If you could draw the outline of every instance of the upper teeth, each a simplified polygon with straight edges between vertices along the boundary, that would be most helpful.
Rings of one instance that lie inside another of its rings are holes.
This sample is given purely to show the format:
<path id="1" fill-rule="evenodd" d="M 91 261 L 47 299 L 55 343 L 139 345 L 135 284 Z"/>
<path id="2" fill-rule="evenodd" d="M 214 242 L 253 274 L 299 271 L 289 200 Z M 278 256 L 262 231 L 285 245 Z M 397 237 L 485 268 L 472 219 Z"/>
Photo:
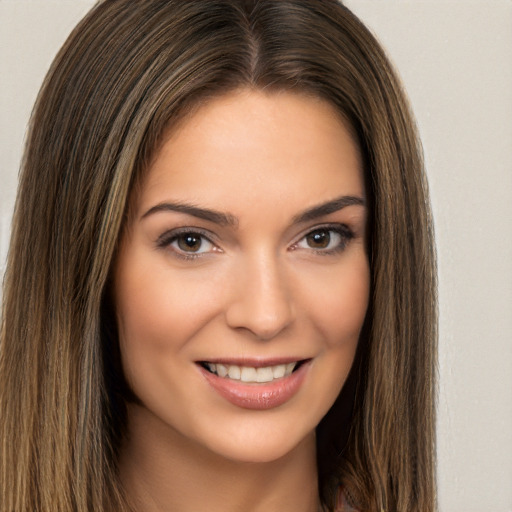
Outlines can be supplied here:
<path id="1" fill-rule="evenodd" d="M 205 363 L 211 372 L 223 377 L 250 383 L 258 383 L 267 382 L 290 375 L 297 364 L 297 362 L 291 363 L 259 368 L 233 365 L 229 365 L 210 363 Z"/>

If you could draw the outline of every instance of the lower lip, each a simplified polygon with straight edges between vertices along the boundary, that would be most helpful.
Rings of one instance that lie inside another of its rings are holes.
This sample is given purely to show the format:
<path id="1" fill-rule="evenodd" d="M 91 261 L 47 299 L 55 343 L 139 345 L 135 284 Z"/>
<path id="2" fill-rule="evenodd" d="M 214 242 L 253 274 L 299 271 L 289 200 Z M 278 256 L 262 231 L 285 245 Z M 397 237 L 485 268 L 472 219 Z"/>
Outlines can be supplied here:
<path id="1" fill-rule="evenodd" d="M 201 366 L 199 366 L 201 372 L 208 382 L 218 394 L 234 405 L 242 408 L 256 410 L 265 410 L 274 408 L 284 404 L 290 400 L 299 390 L 305 378 L 310 365 L 310 360 L 301 364 L 301 366 L 289 376 L 277 379 L 271 382 L 263 383 L 248 383 L 219 376 L 210 372 Z"/>

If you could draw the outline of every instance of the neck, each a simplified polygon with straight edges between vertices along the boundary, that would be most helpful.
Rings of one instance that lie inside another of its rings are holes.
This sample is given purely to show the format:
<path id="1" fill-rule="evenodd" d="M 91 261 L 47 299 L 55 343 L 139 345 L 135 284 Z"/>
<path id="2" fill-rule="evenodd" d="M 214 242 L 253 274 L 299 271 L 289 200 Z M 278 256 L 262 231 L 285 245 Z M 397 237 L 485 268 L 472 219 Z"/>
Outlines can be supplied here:
<path id="1" fill-rule="evenodd" d="M 120 464 L 120 476 L 128 498 L 136 512 L 194 512 L 201 510 L 216 512 L 313 512 L 319 511 L 315 442 L 314 435 L 309 436 L 290 452 L 277 460 L 254 463 L 229 460 L 186 438 L 153 416 L 148 419 L 148 412 L 137 405 L 130 405 L 127 439 L 121 453 Z"/>

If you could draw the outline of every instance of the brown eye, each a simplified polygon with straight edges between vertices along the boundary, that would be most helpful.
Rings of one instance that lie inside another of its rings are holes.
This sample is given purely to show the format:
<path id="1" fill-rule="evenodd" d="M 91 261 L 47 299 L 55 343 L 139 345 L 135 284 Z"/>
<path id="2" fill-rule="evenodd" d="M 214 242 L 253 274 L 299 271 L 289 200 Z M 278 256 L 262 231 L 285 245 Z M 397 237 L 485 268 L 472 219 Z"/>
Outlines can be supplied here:
<path id="1" fill-rule="evenodd" d="M 215 251 L 216 247 L 209 239 L 207 236 L 195 231 L 183 231 L 176 233 L 171 233 L 162 239 L 159 243 L 160 247 L 172 249 L 173 252 L 178 256 L 187 257 L 191 258 Z"/>
<path id="2" fill-rule="evenodd" d="M 301 249 L 313 250 L 315 252 L 328 255 L 343 251 L 353 236 L 352 231 L 344 225 L 337 225 L 318 228 L 313 230 L 308 233 L 297 243 L 295 247 Z"/>
<path id="3" fill-rule="evenodd" d="M 185 252 L 198 252 L 203 244 L 203 238 L 200 234 L 194 233 L 184 233 L 176 237 L 176 242 L 179 249 Z"/>
<path id="4" fill-rule="evenodd" d="M 309 247 L 315 249 L 324 249 L 328 248 L 331 241 L 331 231 L 324 229 L 320 230 L 317 230 L 310 233 L 305 237 Z"/>
<path id="5" fill-rule="evenodd" d="M 163 233 L 156 241 L 157 247 L 162 249 L 174 256 L 181 259 L 190 260 L 201 257 L 214 252 L 222 252 L 217 245 L 212 242 L 208 233 L 203 232 L 185 228 L 179 229 L 180 228 Z"/>

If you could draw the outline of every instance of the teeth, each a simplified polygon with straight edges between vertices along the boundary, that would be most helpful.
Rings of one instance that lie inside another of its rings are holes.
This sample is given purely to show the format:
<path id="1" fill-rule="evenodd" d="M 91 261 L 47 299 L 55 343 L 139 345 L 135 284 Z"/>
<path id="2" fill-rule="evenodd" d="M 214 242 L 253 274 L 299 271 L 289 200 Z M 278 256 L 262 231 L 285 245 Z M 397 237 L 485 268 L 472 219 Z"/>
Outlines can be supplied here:
<path id="1" fill-rule="evenodd" d="M 230 379 L 239 380 L 240 380 L 241 376 L 241 371 L 240 367 L 232 365 L 229 368 L 228 375 Z"/>
<path id="2" fill-rule="evenodd" d="M 283 378 L 286 372 L 286 365 L 279 365 L 272 368 L 273 376 L 273 378 Z"/>
<path id="3" fill-rule="evenodd" d="M 268 367 L 263 367 L 265 368 L 258 368 L 256 371 L 256 378 L 257 382 L 269 382 L 273 380 L 273 373 L 272 368 Z"/>
<path id="4" fill-rule="evenodd" d="M 223 378 L 228 378 L 234 380 L 240 380 L 247 383 L 263 383 L 291 375 L 291 374 L 298 363 L 296 362 L 267 367 L 258 368 L 250 367 L 242 367 L 235 365 L 226 365 L 218 363 L 217 364 L 207 362 L 206 367 L 212 372 Z"/>
<path id="5" fill-rule="evenodd" d="M 221 377 L 226 377 L 228 373 L 228 369 L 225 365 L 219 364 L 217 364 L 216 367 L 217 374 Z"/>
<path id="6" fill-rule="evenodd" d="M 242 367 L 241 370 L 241 375 L 240 380 L 244 382 L 257 382 L 257 372 L 255 368 L 249 367 Z"/>
<path id="7" fill-rule="evenodd" d="M 285 366 L 285 375 L 288 375 L 292 373 L 294 368 L 295 368 L 296 364 L 297 363 L 290 363 Z"/>

